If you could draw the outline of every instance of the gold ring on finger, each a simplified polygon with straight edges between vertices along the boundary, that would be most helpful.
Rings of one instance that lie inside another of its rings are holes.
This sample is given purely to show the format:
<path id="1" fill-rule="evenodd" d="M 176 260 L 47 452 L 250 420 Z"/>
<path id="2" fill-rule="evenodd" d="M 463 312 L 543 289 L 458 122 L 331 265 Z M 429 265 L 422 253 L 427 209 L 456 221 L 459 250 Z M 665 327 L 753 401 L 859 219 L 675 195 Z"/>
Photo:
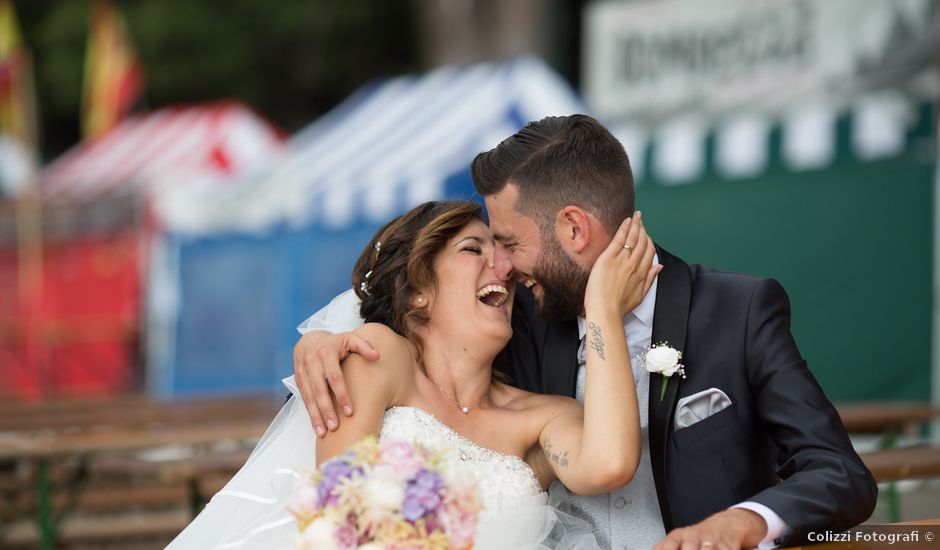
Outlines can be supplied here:
<path id="1" fill-rule="evenodd" d="M 632 253 L 634 249 L 635 248 L 631 246 L 626 244 L 622 247 L 630 253 Z"/>

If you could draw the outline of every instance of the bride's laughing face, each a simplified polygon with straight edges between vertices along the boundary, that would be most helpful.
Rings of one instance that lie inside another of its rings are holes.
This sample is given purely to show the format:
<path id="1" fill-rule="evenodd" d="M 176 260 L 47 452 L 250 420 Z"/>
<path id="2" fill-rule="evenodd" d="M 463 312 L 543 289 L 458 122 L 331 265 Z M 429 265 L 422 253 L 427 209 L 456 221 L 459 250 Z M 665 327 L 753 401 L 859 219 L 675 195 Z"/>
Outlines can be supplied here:
<path id="1" fill-rule="evenodd" d="M 469 334 L 473 333 L 501 340 L 500 350 L 512 335 L 511 316 L 515 285 L 499 279 L 494 270 L 495 241 L 488 227 L 480 220 L 473 220 L 448 242 L 434 260 L 436 288 L 430 297 L 429 310 L 429 328 L 434 327 L 451 332 Z"/>

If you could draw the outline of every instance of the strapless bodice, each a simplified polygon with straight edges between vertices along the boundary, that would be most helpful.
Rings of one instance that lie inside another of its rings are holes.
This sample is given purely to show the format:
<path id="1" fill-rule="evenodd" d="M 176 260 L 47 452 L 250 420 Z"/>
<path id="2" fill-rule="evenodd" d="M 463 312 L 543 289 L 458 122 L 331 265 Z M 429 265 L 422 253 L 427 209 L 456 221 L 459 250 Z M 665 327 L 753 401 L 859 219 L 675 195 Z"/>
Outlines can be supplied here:
<path id="1" fill-rule="evenodd" d="M 398 406 L 386 410 L 379 439 L 393 438 L 419 443 L 430 449 L 444 451 L 451 455 L 477 479 L 484 504 L 483 518 L 506 511 L 523 502 L 529 504 L 543 496 L 546 503 L 549 496 L 542 489 L 534 472 L 526 462 L 517 456 L 498 452 L 478 445 L 467 439 L 426 411 L 412 407 Z"/>

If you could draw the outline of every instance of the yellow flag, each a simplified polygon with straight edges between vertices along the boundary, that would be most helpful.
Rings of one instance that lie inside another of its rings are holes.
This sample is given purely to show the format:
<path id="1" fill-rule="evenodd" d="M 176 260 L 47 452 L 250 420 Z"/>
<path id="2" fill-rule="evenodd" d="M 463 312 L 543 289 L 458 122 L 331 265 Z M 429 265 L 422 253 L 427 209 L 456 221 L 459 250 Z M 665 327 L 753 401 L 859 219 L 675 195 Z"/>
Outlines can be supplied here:
<path id="1" fill-rule="evenodd" d="M 30 180 L 36 168 L 38 143 L 36 119 L 36 106 L 30 53 L 23 42 L 12 0 L 0 0 L 0 195 L 11 192 L 16 193 L 23 190 Z"/>
<path id="2" fill-rule="evenodd" d="M 84 83 L 82 102 L 82 131 L 84 138 L 95 138 L 105 133 L 116 125 L 127 113 L 139 97 L 143 84 L 143 74 L 138 60 L 128 36 L 124 22 L 110 1 L 98 0 L 91 3 L 89 40 L 86 51 Z"/>

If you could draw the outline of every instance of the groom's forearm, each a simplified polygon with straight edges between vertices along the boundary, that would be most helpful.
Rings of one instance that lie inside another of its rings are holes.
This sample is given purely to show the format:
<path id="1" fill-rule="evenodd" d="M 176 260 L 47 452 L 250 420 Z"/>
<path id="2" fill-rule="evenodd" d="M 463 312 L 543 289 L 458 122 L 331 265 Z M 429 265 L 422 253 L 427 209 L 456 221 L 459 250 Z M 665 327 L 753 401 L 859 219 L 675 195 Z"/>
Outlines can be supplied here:
<path id="1" fill-rule="evenodd" d="M 875 504 L 878 489 L 871 475 L 855 451 L 837 412 L 822 390 L 800 354 L 789 328 L 790 308 L 786 293 L 778 283 L 767 279 L 754 291 L 749 316 L 749 366 L 756 411 L 771 438 L 784 453 L 778 458 L 777 473 L 783 481 L 753 495 L 748 500 L 764 505 L 780 516 L 792 530 L 786 544 L 795 544 L 804 539 L 808 530 L 815 527 L 825 527 L 843 531 L 869 518 Z"/>

